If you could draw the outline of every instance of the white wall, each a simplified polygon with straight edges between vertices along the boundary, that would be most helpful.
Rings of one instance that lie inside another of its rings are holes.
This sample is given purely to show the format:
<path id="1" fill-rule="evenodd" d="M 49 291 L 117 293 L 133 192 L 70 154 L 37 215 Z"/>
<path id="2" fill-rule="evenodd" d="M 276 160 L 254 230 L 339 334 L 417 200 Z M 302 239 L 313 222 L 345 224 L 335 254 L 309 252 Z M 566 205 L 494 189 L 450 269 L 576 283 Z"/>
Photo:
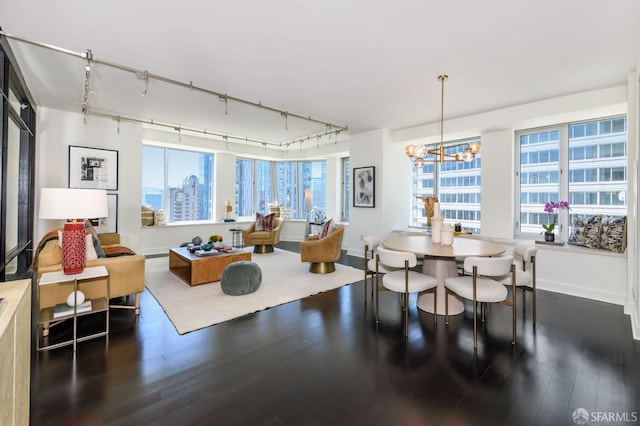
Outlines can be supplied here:
<path id="1" fill-rule="evenodd" d="M 386 235 L 390 227 L 384 220 L 384 205 L 385 187 L 390 190 L 392 186 L 386 183 L 390 181 L 389 174 L 385 173 L 385 166 L 383 162 L 383 146 L 385 142 L 384 131 L 380 130 L 371 131 L 352 136 L 350 140 L 350 154 L 349 161 L 351 169 L 371 166 L 375 167 L 374 179 L 374 208 L 362 207 L 353 207 L 353 193 L 349 215 L 349 228 L 344 237 L 349 248 L 349 254 L 359 255 L 362 251 L 361 236 L 369 234 Z M 353 176 L 350 177 L 353 183 Z"/>
<path id="2" fill-rule="evenodd" d="M 640 230 L 638 224 L 638 210 L 640 210 L 640 198 L 638 192 L 640 182 L 640 86 L 638 82 L 639 76 L 637 72 L 631 72 L 628 77 L 628 94 L 629 102 L 628 125 L 628 176 L 629 188 L 627 200 L 629 206 L 628 213 L 629 220 L 628 225 L 628 257 L 629 261 L 627 266 L 628 276 L 627 297 L 625 305 L 625 313 L 630 315 L 633 333 L 636 339 L 640 339 L 640 262 L 638 262 L 640 241 Z"/>
<path id="3" fill-rule="evenodd" d="M 481 174 L 481 235 L 503 238 L 512 238 L 514 229 L 513 222 L 514 200 L 520 198 L 514 194 L 514 181 L 513 177 L 514 163 L 514 133 L 511 129 L 482 133 Z"/>
<path id="4" fill-rule="evenodd" d="M 39 107 L 37 111 L 36 188 L 36 216 L 34 234 L 37 241 L 47 232 L 55 227 L 62 226 L 62 222 L 50 220 L 38 220 L 40 189 L 44 187 L 68 187 L 69 153 L 68 146 L 73 145 L 87 147 L 117 150 L 119 154 L 118 191 L 107 191 L 118 195 L 118 209 L 117 226 L 122 238 L 122 243 L 136 250 L 140 250 L 141 154 L 142 129 L 140 125 L 120 122 L 120 134 L 117 133 L 118 125 L 114 120 L 88 116 L 86 125 L 81 114 Z"/>

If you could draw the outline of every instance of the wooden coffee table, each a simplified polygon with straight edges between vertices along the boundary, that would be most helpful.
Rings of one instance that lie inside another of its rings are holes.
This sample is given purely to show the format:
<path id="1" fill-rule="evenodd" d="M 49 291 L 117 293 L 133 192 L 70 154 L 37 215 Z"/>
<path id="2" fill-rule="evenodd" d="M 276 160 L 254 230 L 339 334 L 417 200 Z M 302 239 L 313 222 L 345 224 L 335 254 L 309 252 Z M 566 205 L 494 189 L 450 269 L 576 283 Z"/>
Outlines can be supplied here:
<path id="1" fill-rule="evenodd" d="M 220 253 L 210 256 L 200 257 L 190 253 L 187 248 L 171 248 L 169 254 L 169 270 L 191 286 L 220 281 L 223 270 L 228 265 L 234 262 L 246 260 L 251 261 L 251 252 L 236 251 L 229 253 Z"/>

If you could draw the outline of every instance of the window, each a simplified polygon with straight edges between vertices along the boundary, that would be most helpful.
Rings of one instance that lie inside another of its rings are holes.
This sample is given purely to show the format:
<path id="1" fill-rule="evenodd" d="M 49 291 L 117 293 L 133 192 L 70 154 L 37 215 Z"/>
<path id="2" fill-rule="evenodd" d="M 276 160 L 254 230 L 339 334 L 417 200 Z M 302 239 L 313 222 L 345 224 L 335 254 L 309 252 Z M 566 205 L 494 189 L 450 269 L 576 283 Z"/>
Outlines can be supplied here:
<path id="1" fill-rule="evenodd" d="M 439 163 L 428 160 L 423 167 L 417 168 L 413 166 L 413 182 L 411 208 L 411 227 L 426 228 L 426 214 L 423 201 L 415 197 L 438 195 L 441 207 L 441 214 L 447 222 L 460 222 L 464 230 L 475 232 L 480 232 L 480 214 L 481 156 L 477 155 L 475 159 L 469 162 L 451 162 Z M 447 142 L 445 146 L 463 144 L 467 142 L 479 141 L 479 137 L 474 139 Z M 458 146 L 444 149 L 447 154 L 454 154 L 462 149 Z"/>
<path id="2" fill-rule="evenodd" d="M 616 216 L 626 215 L 627 151 L 627 130 L 626 117 L 614 117 L 585 122 L 560 124 L 550 129 L 536 130 L 524 130 L 516 133 L 517 148 L 519 152 L 516 158 L 520 158 L 519 177 L 517 181 L 521 194 L 520 199 L 516 235 L 541 233 L 541 224 L 554 220 L 543 212 L 544 204 L 549 201 L 567 200 L 571 204 L 571 215 L 587 215 L 602 214 Z M 567 229 L 561 226 L 569 223 L 569 218 L 565 212 L 560 213 L 565 216 L 558 218 L 564 239 L 568 234 Z M 544 161 L 543 152 L 550 153 L 549 161 Z M 566 181 L 560 178 L 563 174 L 566 169 Z"/>
<path id="3" fill-rule="evenodd" d="M 165 148 L 149 145 L 143 145 L 142 176 L 142 204 L 158 210 L 164 210 L 169 223 L 189 221 L 208 221 L 213 220 L 213 154 L 200 152 Z"/>
<path id="4" fill-rule="evenodd" d="M 343 158 L 342 163 L 342 221 L 347 222 L 349 221 L 349 217 L 351 198 L 351 187 L 350 158 Z"/>
<path id="5" fill-rule="evenodd" d="M 311 189 L 312 207 L 319 212 L 326 213 L 326 161 L 273 162 L 262 160 L 236 159 L 236 214 L 241 217 L 251 217 L 256 212 L 268 213 L 269 204 L 279 205 L 287 209 L 291 209 L 291 218 L 307 218 L 304 209 L 304 193 L 307 188 Z"/>
<path id="6" fill-rule="evenodd" d="M 235 207 L 235 211 L 238 216 L 243 216 L 247 217 L 252 215 L 255 210 L 253 207 L 253 199 L 252 192 L 254 180 L 253 179 L 253 166 L 254 164 L 252 160 L 238 159 L 236 161 L 236 176 Z"/>
<path id="7" fill-rule="evenodd" d="M 257 207 L 256 211 L 261 211 L 268 212 L 269 204 L 274 200 L 272 188 L 273 188 L 272 179 L 271 162 L 262 160 L 255 160 L 256 170 L 256 179 L 255 183 L 256 193 L 256 203 Z"/>
<path id="8" fill-rule="evenodd" d="M 298 210 L 298 196 L 297 171 L 296 162 L 275 162 L 276 170 L 276 197 L 278 204 L 287 209 L 291 209 L 292 218 L 299 217 L 300 212 Z"/>

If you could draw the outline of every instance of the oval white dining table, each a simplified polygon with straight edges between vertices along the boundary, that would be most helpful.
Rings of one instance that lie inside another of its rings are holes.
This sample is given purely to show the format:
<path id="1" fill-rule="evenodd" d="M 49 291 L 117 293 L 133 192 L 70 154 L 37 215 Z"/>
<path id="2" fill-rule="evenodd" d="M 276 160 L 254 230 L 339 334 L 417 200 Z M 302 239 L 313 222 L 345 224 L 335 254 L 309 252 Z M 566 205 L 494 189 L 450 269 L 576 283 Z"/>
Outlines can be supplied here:
<path id="1" fill-rule="evenodd" d="M 507 250 L 502 246 L 491 242 L 467 238 L 454 237 L 453 245 L 449 246 L 433 243 L 430 235 L 426 234 L 422 236 L 394 236 L 382 241 L 382 245 L 391 250 L 411 252 L 424 257 L 423 264 L 423 273 L 427 274 L 436 278 L 438 282 L 437 295 L 438 299 L 437 308 L 437 315 L 445 315 L 445 292 L 444 283 L 446 278 L 457 276 L 456 258 L 464 258 L 470 256 L 488 257 L 502 254 Z M 433 293 L 419 293 L 417 300 L 417 307 L 425 312 L 434 313 Z M 464 304 L 461 298 L 451 293 L 448 298 L 449 310 L 449 315 L 456 315 L 464 312 Z"/>

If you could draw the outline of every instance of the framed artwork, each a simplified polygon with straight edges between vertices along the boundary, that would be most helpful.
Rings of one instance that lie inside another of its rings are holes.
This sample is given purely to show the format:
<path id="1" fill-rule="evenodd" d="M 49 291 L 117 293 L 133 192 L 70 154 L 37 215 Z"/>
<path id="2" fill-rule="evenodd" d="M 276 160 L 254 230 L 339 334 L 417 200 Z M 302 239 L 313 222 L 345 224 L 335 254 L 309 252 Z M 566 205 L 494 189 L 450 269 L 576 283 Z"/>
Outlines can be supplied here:
<path id="1" fill-rule="evenodd" d="M 93 189 L 118 190 L 118 151 L 114 150 L 101 149 L 76 146 L 69 146 L 69 188 L 76 188 Z"/>
<path id="2" fill-rule="evenodd" d="M 369 167 L 353 168 L 353 207 L 368 207 L 372 208 L 375 207 L 375 166 L 367 166 Z"/>
<path id="3" fill-rule="evenodd" d="M 117 223 L 118 201 L 118 194 L 107 194 L 108 217 L 104 218 L 95 218 L 89 219 L 92 225 L 95 229 L 97 233 L 117 233 Z"/>

